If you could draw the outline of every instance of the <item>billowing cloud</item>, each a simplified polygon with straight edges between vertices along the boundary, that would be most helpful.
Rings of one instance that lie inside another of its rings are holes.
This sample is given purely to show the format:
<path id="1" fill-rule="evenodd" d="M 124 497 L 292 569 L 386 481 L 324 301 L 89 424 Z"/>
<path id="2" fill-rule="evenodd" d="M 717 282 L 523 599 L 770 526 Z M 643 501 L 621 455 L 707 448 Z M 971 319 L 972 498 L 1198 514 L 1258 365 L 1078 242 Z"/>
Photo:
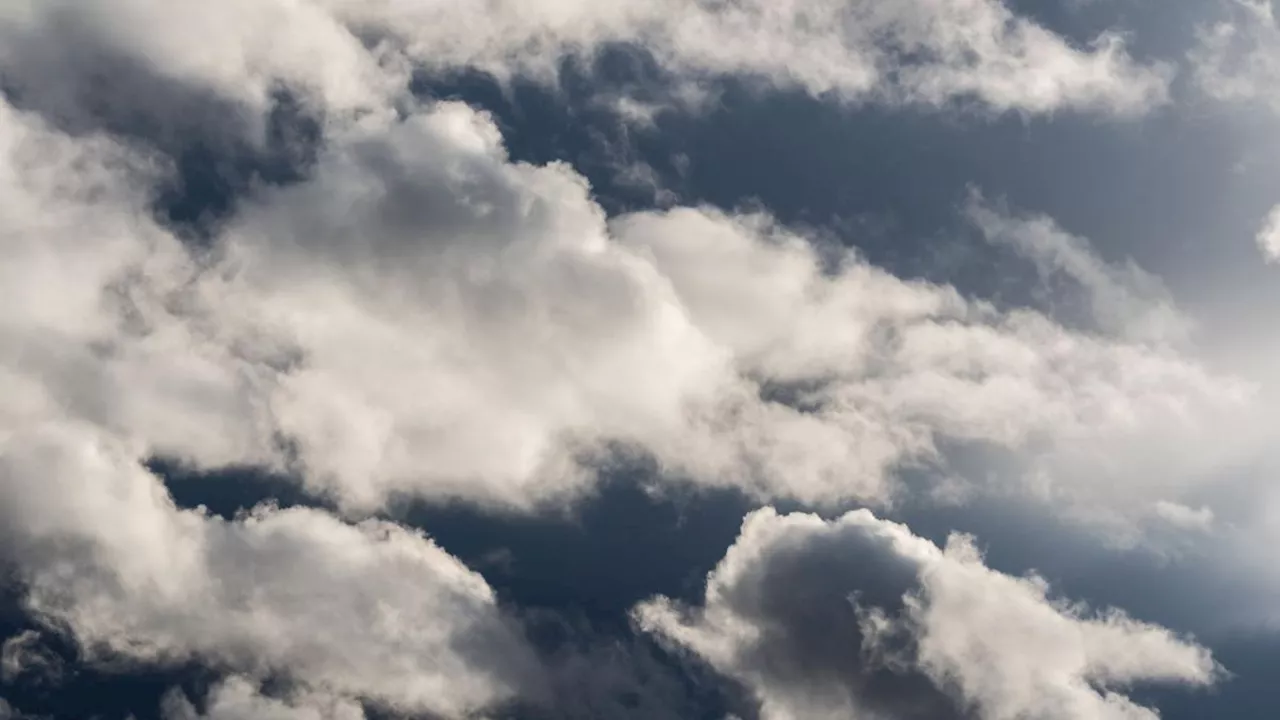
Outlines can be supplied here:
<path id="1" fill-rule="evenodd" d="M 1123 689 L 1142 683 L 1211 684 L 1220 672 L 1207 650 L 1160 627 L 1134 620 L 1118 610 L 1095 612 L 1080 604 L 1053 598 L 1043 579 L 1005 575 L 986 567 L 971 538 L 953 535 L 944 549 L 862 509 L 829 522 L 805 513 L 782 516 L 766 508 L 748 516 L 737 541 L 708 578 L 705 596 L 699 607 L 685 607 L 661 596 L 638 606 L 633 613 L 638 625 L 747 686 L 758 698 L 763 716 L 768 719 L 857 717 L 1009 719 L 1027 717 L 1052 717 L 1067 720 L 1154 719 L 1158 713 L 1127 698 Z"/>

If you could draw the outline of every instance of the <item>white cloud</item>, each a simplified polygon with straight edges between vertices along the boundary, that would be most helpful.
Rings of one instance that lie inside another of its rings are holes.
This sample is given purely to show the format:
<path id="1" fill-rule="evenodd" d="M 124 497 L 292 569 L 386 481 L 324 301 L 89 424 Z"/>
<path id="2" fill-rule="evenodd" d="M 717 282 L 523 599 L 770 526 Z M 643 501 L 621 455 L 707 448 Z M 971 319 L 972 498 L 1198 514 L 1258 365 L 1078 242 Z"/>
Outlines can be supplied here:
<path id="1" fill-rule="evenodd" d="M 1207 532 L 1212 528 L 1214 517 L 1213 511 L 1207 507 L 1192 508 L 1181 504 L 1161 500 L 1154 505 L 1156 515 L 1168 523 L 1180 529 Z"/>
<path id="2" fill-rule="evenodd" d="M 1264 258 L 1267 263 L 1280 263 L 1280 205 L 1276 205 L 1269 213 L 1255 237 L 1255 241 Z"/>
<path id="3" fill-rule="evenodd" d="M 1207 97 L 1220 101 L 1255 104 L 1272 111 L 1280 111 L 1280 98 L 1275 91 L 1280 85 L 1280 29 L 1270 0 L 1222 0 L 1223 18 L 1198 28 L 1197 40 L 1188 57 L 1197 86 Z"/>
<path id="4" fill-rule="evenodd" d="M 0 316 L 0 386 L 6 398 L 0 419 L 0 552 L 23 586 L 28 610 L 73 634 L 89 658 L 161 663 L 197 659 L 244 673 L 276 673 L 330 692 L 373 698 L 411 710 L 460 715 L 511 695 L 528 670 L 529 652 L 483 580 L 421 535 L 384 523 L 347 524 L 320 511 L 262 509 L 232 522 L 176 508 L 160 480 L 140 464 L 153 453 L 175 454 L 201 467 L 271 461 L 277 451 L 266 395 L 281 367 L 269 339 L 229 333 L 231 308 L 209 303 L 197 282 L 208 272 L 178 240 L 152 222 L 144 200 L 158 169 L 129 149 L 98 136 L 70 138 L 28 115 L 0 104 L 0 185 L 13 210 L 0 221 L 4 306 Z"/>
<path id="5" fill-rule="evenodd" d="M 397 493 L 525 507 L 590 488 L 594 455 L 612 441 L 638 445 L 692 481 L 819 503 L 893 498 L 895 467 L 935 461 L 940 438 L 985 443 L 1058 459 L 1053 487 L 1086 504 L 1115 505 L 1117 476 L 1131 468 L 1105 466 L 1117 448 L 1186 437 L 1247 405 L 1248 388 L 1170 350 L 1070 331 L 1033 312 L 1000 313 L 947 287 L 900 280 L 844 250 L 828 252 L 766 217 L 690 208 L 605 219 L 581 177 L 567 167 L 510 164 L 492 121 L 466 106 L 446 103 L 419 109 L 403 121 L 374 116 L 346 129 L 334 128 L 309 180 L 252 196 L 216 237 L 218 254 L 198 261 L 145 212 L 145 187 L 157 171 L 123 148 L 100 138 L 72 139 L 7 109 L 8 194 L 29 211 L 9 215 L 5 291 L 10 295 L 0 337 L 18 351 L 5 367 L 13 421 L 61 414 L 108 429 L 147 454 L 170 454 L 204 467 L 241 463 L 285 464 L 277 439 L 286 439 L 306 482 L 359 510 L 373 509 Z M 1156 466 L 1127 488 L 1137 503 L 1176 498 Z"/>
<path id="6" fill-rule="evenodd" d="M 748 515 L 737 541 L 709 577 L 702 606 L 689 608 L 660 597 L 639 605 L 633 613 L 639 626 L 743 683 L 756 694 L 766 719 L 863 716 L 905 718 L 975 717 L 990 720 L 1048 716 L 1068 720 L 1152 719 L 1159 715 L 1124 696 L 1123 689 L 1142 683 L 1211 684 L 1220 672 L 1207 650 L 1158 626 L 1139 622 L 1116 610 L 1097 612 L 1050 597 L 1046 583 L 1037 577 L 1012 577 L 987 568 L 970 538 L 954 535 L 943 550 L 901 525 L 878 519 L 864 509 L 831 521 L 801 514 L 782 516 L 768 508 Z"/>
<path id="7" fill-rule="evenodd" d="M 382 700 L 397 707 L 456 715 L 485 706 L 513 691 L 529 661 L 518 632 L 507 623 L 485 581 L 422 536 L 387 523 L 348 525 L 318 510 L 261 508 L 232 522 L 175 508 L 159 480 L 138 465 L 128 448 L 92 429 L 65 423 L 47 423 L 23 430 L 7 429 L 0 458 L 0 501 L 5 558 L 17 566 L 29 612 L 72 631 L 90 659 L 123 658 L 151 664 L 195 659 L 247 673 L 281 673 L 313 687 Z"/>
<path id="8" fill-rule="evenodd" d="M 936 105 L 970 97 L 996 111 L 1051 112 L 1058 109 L 1081 108 L 1124 114 L 1137 113 L 1163 100 L 1169 75 L 1164 67 L 1142 67 L 1128 58 L 1117 35 L 1103 35 L 1091 48 L 1079 48 L 994 0 L 966 0 L 952 3 L 813 0 L 701 3 L 678 0 L 602 4 L 575 0 L 549 0 L 533 3 L 503 2 L 482 7 L 417 0 L 400 0 L 375 6 L 351 0 L 324 0 L 340 17 L 360 27 L 371 27 L 403 37 L 412 55 L 429 64 L 475 66 L 502 74 L 517 70 L 551 73 L 558 58 L 571 53 L 589 53 L 605 43 L 633 43 L 651 51 L 666 68 L 685 78 L 719 74 L 757 76 L 771 83 L 849 99 L 868 97 Z"/>
<path id="9" fill-rule="evenodd" d="M 374 3 L 351 0 L 232 0 L 225 2 L 138 0 L 13 2 L 0 9 L 0 68 L 23 102 L 67 122 L 84 123 L 90 111 L 122 123 L 143 123 L 159 134 L 194 125 L 212 133 L 234 132 L 236 115 L 251 137 L 261 137 L 261 116 L 281 86 L 339 117 L 381 109 L 406 92 L 409 62 L 437 69 L 478 68 L 506 77 L 520 73 L 551 79 L 564 57 L 592 55 L 611 43 L 642 46 L 685 88 L 720 75 L 755 77 L 769 84 L 843 99 L 936 105 L 969 99 L 995 112 L 1050 113 L 1064 109 L 1128 116 L 1165 101 L 1170 73 L 1167 67 L 1139 65 L 1128 56 L 1118 35 L 1104 34 L 1088 47 L 1078 47 L 995 0 L 887 2 L 883 0 L 747 0 L 731 3 L 629 0 L 605 4 L 578 0 L 478 3 L 402 0 Z M 207 105 L 210 96 L 232 104 L 228 109 Z"/>

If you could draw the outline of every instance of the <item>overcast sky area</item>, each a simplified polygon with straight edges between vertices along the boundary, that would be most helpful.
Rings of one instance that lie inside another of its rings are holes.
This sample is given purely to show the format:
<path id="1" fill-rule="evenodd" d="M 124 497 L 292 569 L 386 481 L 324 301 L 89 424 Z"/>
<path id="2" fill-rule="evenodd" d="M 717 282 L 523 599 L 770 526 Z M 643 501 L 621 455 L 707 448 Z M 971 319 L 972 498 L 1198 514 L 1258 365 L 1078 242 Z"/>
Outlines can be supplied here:
<path id="1" fill-rule="evenodd" d="M 1280 3 L 1250 0 L 0 0 L 0 720 L 1170 720 L 1275 718 L 1280 657 L 1280 334 L 1271 318 L 1280 294 Z"/>

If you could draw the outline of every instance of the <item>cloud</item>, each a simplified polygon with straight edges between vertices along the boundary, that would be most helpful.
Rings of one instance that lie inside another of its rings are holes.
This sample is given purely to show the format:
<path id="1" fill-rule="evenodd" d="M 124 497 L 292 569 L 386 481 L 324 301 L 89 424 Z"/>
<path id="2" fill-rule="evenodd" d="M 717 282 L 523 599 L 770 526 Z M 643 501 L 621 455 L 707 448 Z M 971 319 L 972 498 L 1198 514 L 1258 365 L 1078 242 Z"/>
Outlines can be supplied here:
<path id="1" fill-rule="evenodd" d="M 1075 108 L 1127 115 L 1140 112 L 1164 99 L 1169 74 L 1165 67 L 1136 65 L 1127 55 L 1118 36 L 1104 33 L 1090 48 L 1076 48 L 1054 33 L 992 0 L 971 0 L 955 3 L 814 0 L 778 3 L 755 0 L 716 4 L 679 1 L 614 3 L 606 7 L 586 2 L 501 3 L 480 8 L 404 0 L 377 6 L 346 0 L 324 0 L 338 16 L 358 27 L 371 28 L 401 37 L 411 55 L 430 66 L 475 66 L 503 76 L 514 71 L 550 74 L 560 56 L 589 53 L 610 42 L 641 46 L 676 77 L 697 78 L 713 75 L 755 76 L 775 85 L 797 87 L 817 95 L 831 94 L 849 100 L 868 98 L 942 106 L 958 99 L 973 99 L 995 111 L 1047 112 Z"/>
<path id="2" fill-rule="evenodd" d="M 1155 718 L 1159 715 L 1122 694 L 1124 689 L 1145 683 L 1208 685 L 1221 673 L 1207 650 L 1160 627 L 1136 621 L 1117 609 L 1094 613 L 1082 605 L 1051 598 L 1046 582 L 1034 576 L 1012 577 L 987 568 L 970 537 L 954 535 L 942 550 L 896 523 L 881 520 L 863 509 L 828 522 L 805 513 L 781 516 L 768 507 L 746 517 L 741 535 L 709 577 L 701 607 L 686 607 L 660 596 L 634 609 L 636 624 L 743 684 L 757 696 L 765 719 L 866 716 L 904 718 L 976 717 L 991 720 L 1038 716 L 1085 720 Z"/>
<path id="3" fill-rule="evenodd" d="M 650 452 L 670 472 L 700 484 L 738 486 L 762 498 L 787 497 L 810 503 L 893 500 L 898 467 L 941 462 L 940 441 L 974 442 L 1057 459 L 1049 484 L 1073 501 L 1119 507 L 1178 496 L 1130 482 L 1132 496 L 1117 504 L 1113 479 L 1127 468 L 1100 467 L 1116 446 L 1187 436 L 1250 403 L 1248 387 L 1172 350 L 1066 328 L 1033 311 L 1000 312 L 944 286 L 900 279 L 843 250 L 780 226 L 767 216 L 686 207 L 606 218 L 581 177 L 567 166 L 511 163 L 491 119 L 459 103 L 421 106 L 402 120 L 376 115 L 331 133 L 308 178 L 290 186 L 261 188 L 213 236 L 212 252 L 196 254 L 148 217 L 146 191 L 165 175 L 163 165 L 100 136 L 69 137 L 25 113 L 5 109 L 8 192 L 28 211 L 12 214 L 5 269 L 9 311 L 0 340 L 21 349 L 7 366 L 13 422 L 60 415 L 107 429 L 147 455 L 168 455 L 204 467 L 254 463 L 297 470 L 306 484 L 363 513 L 401 494 L 523 508 L 590 491 L 595 470 L 615 442 Z M 1139 271 L 1116 277 L 1077 247 L 1077 256 L 1130 311 L 1148 300 L 1125 289 Z M 985 222 L 1025 227 L 988 213 Z M 1161 485 L 1156 467 L 1144 482 Z"/>
<path id="4" fill-rule="evenodd" d="M 1268 215 L 1255 237 L 1255 241 L 1264 258 L 1267 263 L 1275 263 L 1280 262 L 1280 205 L 1276 205 Z"/>
<path id="5" fill-rule="evenodd" d="M 1254 104 L 1274 112 L 1280 110 L 1275 90 L 1280 84 L 1280 28 L 1269 0 L 1224 0 L 1221 4 L 1223 11 L 1223 19 L 1198 27 L 1197 40 L 1188 57 L 1197 88 L 1209 98 L 1225 102 Z"/>
<path id="6" fill-rule="evenodd" d="M 45 645 L 42 634 L 34 630 L 27 630 L 5 640 L 0 649 L 0 682 L 7 684 L 18 682 L 37 685 L 59 685 L 63 679 L 64 669 L 62 659 Z"/>
<path id="7" fill-rule="evenodd" d="M 339 115 L 384 108 L 405 78 L 393 62 L 383 61 L 317 2 L 235 0 L 213 3 L 194 0 L 172 3 L 149 0 L 92 0 L 88 2 L 56 0 L 37 3 L 7 3 L 0 13 L 0 61 L 9 94 L 27 107 L 74 128 L 107 121 L 113 124 L 142 123 L 151 141 L 174 132 L 196 128 L 212 134 L 220 127 L 240 128 L 250 137 L 261 138 L 263 116 L 270 108 L 275 93 L 283 87 L 314 105 Z M 224 104 L 216 119 L 199 115 L 211 111 L 209 104 Z"/>
<path id="8" fill-rule="evenodd" d="M 175 508 L 158 479 L 143 469 L 121 444 L 93 430 L 68 424 L 47 424 L 6 434 L 0 472 L 5 559 L 17 567 L 27 610 L 48 623 L 71 630 L 89 660 L 169 664 L 195 659 L 244 673 L 285 675 L 309 686 L 376 699 L 403 709 L 458 715 L 504 698 L 520 680 L 530 658 L 518 630 L 504 617 L 485 581 L 419 534 L 382 521 L 349 526 L 319 510 L 260 508 L 232 522 Z"/>
<path id="9" fill-rule="evenodd" d="M 601 4 L 581 0 L 455 4 L 418 0 L 370 3 L 341 0 L 196 2 L 165 3 L 154 0 L 57 1 L 8 4 L 0 13 L 0 65 L 12 94 L 26 106 L 73 125 L 93 124 L 95 115 L 118 124 L 142 122 L 153 136 L 192 125 L 212 133 L 240 132 L 261 139 L 264 115 L 277 91 L 284 88 L 320 110 L 342 117 L 383 110 L 405 93 L 412 64 L 438 70 L 475 68 L 506 77 L 519 74 L 553 80 L 560 62 L 621 44 L 642 48 L 683 88 L 722 76 L 751 77 L 770 85 L 850 100 L 942 106 L 968 100 L 992 111 L 1038 114 L 1072 109 L 1131 117 L 1165 101 L 1171 72 L 1163 65 L 1141 65 L 1129 57 L 1118 34 L 1106 33 L 1082 48 L 994 0 L 967 0 L 959 3 L 810 0 L 708 3 L 679 0 Z M 209 98 L 225 104 L 210 124 Z"/>
<path id="10" fill-rule="evenodd" d="M 1158 501 L 1155 506 L 1157 516 L 1176 527 L 1190 530 L 1209 531 L 1213 524 L 1214 512 L 1208 507 L 1191 508 L 1181 504 L 1164 501 Z"/>
<path id="11" fill-rule="evenodd" d="M 1159 278 L 1147 272 L 1130 260 L 1120 264 L 1109 264 L 1101 259 L 1086 239 L 1069 234 L 1047 216 L 1018 217 L 996 210 L 974 190 L 965 206 L 965 214 L 991 243 L 1009 247 L 1033 263 L 1042 279 L 1048 282 L 1058 278 L 1067 278 L 1078 287 L 1098 328 L 1106 334 L 1141 343 L 1185 343 L 1191 336 L 1192 322 L 1175 304 L 1170 293 Z"/>
<path id="12" fill-rule="evenodd" d="M 13 206 L 0 225 L 4 311 L 0 315 L 0 385 L 7 400 L 0 412 L 0 554 L 22 590 L 26 609 L 47 624 L 70 632 L 90 661 L 130 665 L 201 661 L 242 673 L 281 675 L 328 692 L 366 697 L 409 710 L 459 714 L 505 699 L 524 680 L 532 655 L 483 580 L 421 535 L 387 523 L 347 524 L 319 510 L 262 508 L 231 522 L 175 507 L 161 481 L 142 464 L 156 454 L 176 455 L 200 467 L 277 462 L 281 452 L 264 395 L 284 363 L 268 341 L 227 333 L 235 324 L 200 294 L 209 263 L 152 220 L 147 196 L 166 168 L 152 157 L 99 134 L 67 135 L 32 115 L 0 103 L 0 186 Z"/>
<path id="13" fill-rule="evenodd" d="M 262 694 L 256 684 L 247 678 L 235 676 L 224 680 L 211 689 L 204 701 L 204 711 L 198 710 L 188 697 L 176 690 L 170 692 L 162 701 L 161 714 L 164 720 L 363 720 L 366 715 L 358 702 L 320 693 L 304 692 L 283 698 L 270 697 Z"/>

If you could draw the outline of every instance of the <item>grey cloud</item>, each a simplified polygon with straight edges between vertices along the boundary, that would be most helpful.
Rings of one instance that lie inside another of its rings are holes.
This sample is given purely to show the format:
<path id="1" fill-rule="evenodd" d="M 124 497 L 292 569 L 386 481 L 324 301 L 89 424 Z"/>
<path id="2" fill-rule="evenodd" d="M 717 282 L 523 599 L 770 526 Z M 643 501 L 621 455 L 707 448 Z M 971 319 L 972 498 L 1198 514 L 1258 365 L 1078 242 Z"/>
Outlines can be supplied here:
<path id="1" fill-rule="evenodd" d="M 634 612 L 637 624 L 753 689 L 766 718 L 843 717 L 865 713 L 871 717 L 972 717 L 988 719 L 1036 716 L 1086 720 L 1159 717 L 1122 694 L 1122 688 L 1146 682 L 1204 685 L 1214 682 L 1220 672 L 1207 650 L 1160 627 L 1135 621 L 1119 611 L 1091 612 L 1080 605 L 1049 598 L 1047 585 L 1037 577 L 1014 578 L 986 568 L 970 539 L 956 535 L 943 550 L 906 529 L 861 510 L 828 522 L 811 515 L 780 515 L 767 508 L 747 516 L 740 537 L 708 579 L 703 604 L 688 609 L 661 597 L 639 605 Z M 898 683 L 870 682 L 876 673 L 896 678 Z"/>
<path id="2" fill-rule="evenodd" d="M 163 720 L 364 720 L 365 714 L 359 703 L 323 693 L 299 692 L 287 697 L 275 697 L 264 695 L 254 681 L 234 675 L 214 686 L 203 700 L 204 710 L 200 711 L 187 696 L 177 690 L 171 691 L 163 700 L 161 707 Z"/>
<path id="3" fill-rule="evenodd" d="M 9 684 L 17 682 L 34 685 L 58 685 L 63 678 L 64 670 L 62 659 L 45 645 L 42 634 L 34 630 L 28 630 L 5 640 L 0 649 L 0 681 Z"/>
<path id="4" fill-rule="evenodd" d="M 1100 331 L 1137 342 L 1183 343 L 1190 339 L 1193 323 L 1174 303 L 1172 296 L 1159 278 L 1145 271 L 1130 259 L 1122 263 L 1110 264 L 1100 258 L 1087 240 L 1066 232 L 1050 218 L 1043 216 L 1018 217 L 994 208 L 975 190 L 965 206 L 965 214 L 980 230 L 989 242 L 1009 247 L 1033 263 L 1046 283 L 1062 276 L 1073 281 L 1083 295 L 1090 314 Z"/>

